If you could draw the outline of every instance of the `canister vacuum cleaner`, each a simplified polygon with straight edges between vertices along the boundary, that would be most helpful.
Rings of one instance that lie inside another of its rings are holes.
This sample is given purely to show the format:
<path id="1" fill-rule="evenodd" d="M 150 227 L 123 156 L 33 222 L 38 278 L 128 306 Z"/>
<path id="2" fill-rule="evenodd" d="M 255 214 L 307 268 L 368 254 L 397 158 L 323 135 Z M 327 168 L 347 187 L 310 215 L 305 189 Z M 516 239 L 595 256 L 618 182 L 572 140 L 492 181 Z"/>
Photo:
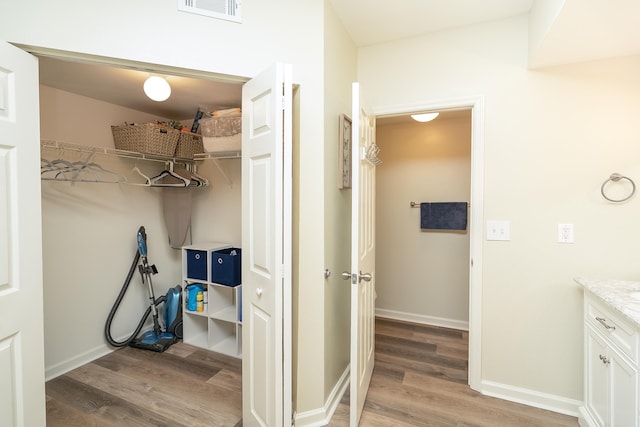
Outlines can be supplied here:
<path id="1" fill-rule="evenodd" d="M 137 251 L 130 269 L 120 292 L 108 316 L 105 326 L 105 337 L 111 346 L 118 347 L 128 346 L 158 352 L 164 351 L 182 337 L 182 305 L 181 301 L 182 289 L 179 285 L 170 289 L 167 294 L 156 299 L 152 282 L 152 276 L 158 272 L 156 266 L 149 264 L 147 254 L 147 238 L 145 229 L 142 225 L 137 232 Z M 135 330 L 131 336 L 123 341 L 116 341 L 111 335 L 111 323 L 135 273 L 136 269 L 140 272 L 143 284 L 147 284 L 149 300 L 149 306 L 140 320 Z M 153 329 L 139 335 L 150 313 L 152 314 L 153 324 Z M 158 306 L 164 303 L 163 318 L 165 326 L 164 331 L 160 324 Z"/>

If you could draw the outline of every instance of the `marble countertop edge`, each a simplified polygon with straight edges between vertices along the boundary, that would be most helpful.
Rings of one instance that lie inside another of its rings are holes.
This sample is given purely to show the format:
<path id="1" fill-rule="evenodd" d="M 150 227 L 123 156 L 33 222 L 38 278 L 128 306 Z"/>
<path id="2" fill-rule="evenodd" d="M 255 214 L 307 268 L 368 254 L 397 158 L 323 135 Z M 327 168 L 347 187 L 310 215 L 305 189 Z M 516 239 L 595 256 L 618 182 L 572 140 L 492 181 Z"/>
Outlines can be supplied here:
<path id="1" fill-rule="evenodd" d="M 640 281 L 634 281 L 610 279 L 592 279 L 577 277 L 574 280 L 585 289 L 599 298 L 606 304 L 621 314 L 626 318 L 632 322 L 640 329 Z"/>

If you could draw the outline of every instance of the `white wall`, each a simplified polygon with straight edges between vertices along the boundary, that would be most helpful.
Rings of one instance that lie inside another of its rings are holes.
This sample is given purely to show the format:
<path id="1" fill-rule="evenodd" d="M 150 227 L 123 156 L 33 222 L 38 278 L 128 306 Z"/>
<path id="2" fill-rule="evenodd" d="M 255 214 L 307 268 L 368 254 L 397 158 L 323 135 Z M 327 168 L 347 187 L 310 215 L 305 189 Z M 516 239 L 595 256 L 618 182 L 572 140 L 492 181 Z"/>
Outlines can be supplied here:
<path id="1" fill-rule="evenodd" d="M 468 329 L 469 273 L 469 231 L 440 231 L 420 229 L 420 209 L 410 207 L 410 202 L 470 202 L 471 144 L 471 115 L 468 111 L 462 118 L 445 119 L 441 116 L 428 123 L 415 122 L 377 126 L 376 141 L 381 150 L 379 156 L 383 163 L 376 167 L 376 290 L 377 294 L 376 311 L 378 315 L 464 329 Z"/>
<path id="2" fill-rule="evenodd" d="M 613 172 L 620 172 L 636 180 L 640 179 L 640 129 L 636 123 L 640 112 L 640 57 L 630 57 L 531 71 L 527 70 L 527 19 L 523 17 L 359 49 L 359 79 L 367 86 L 370 102 L 376 109 L 469 96 L 483 96 L 485 109 L 484 136 L 484 220 L 510 220 L 511 242 L 483 242 L 482 321 L 482 353 L 481 374 L 484 387 L 491 387 L 503 394 L 521 390 L 529 400 L 540 398 L 557 407 L 574 408 L 582 399 L 582 292 L 572 279 L 577 276 L 629 279 L 638 278 L 640 245 L 639 197 L 618 205 L 609 204 L 600 195 L 600 185 Z M 556 244 L 557 223 L 575 223 L 575 244 Z"/>
<path id="3" fill-rule="evenodd" d="M 324 190 L 325 210 L 324 214 L 325 234 L 325 267 L 331 272 L 331 276 L 324 281 L 324 337 L 325 343 L 324 358 L 325 370 L 323 399 L 328 399 L 339 385 L 338 381 L 349 364 L 350 330 L 347 326 L 350 322 L 350 289 L 349 282 L 342 279 L 340 273 L 350 270 L 351 230 L 351 189 L 338 189 L 338 165 L 339 119 L 340 114 L 351 116 L 351 85 L 356 80 L 357 61 L 356 48 L 328 2 L 325 11 L 325 113 L 324 176 L 325 186 Z M 332 397 L 339 400 L 342 395 Z"/>

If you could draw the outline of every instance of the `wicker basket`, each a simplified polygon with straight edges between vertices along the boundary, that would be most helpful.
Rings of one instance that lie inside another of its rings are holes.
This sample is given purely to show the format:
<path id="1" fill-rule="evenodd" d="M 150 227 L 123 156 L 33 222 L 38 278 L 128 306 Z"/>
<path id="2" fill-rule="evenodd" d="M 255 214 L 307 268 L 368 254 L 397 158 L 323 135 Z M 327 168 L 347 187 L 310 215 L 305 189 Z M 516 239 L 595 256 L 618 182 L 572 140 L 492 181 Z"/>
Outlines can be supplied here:
<path id="1" fill-rule="evenodd" d="M 200 153 L 204 153 L 204 149 L 202 135 L 189 132 L 180 132 L 179 138 L 176 147 L 175 153 L 175 157 L 186 159 L 193 159 L 194 154 Z"/>
<path id="2" fill-rule="evenodd" d="M 199 121 L 201 134 L 205 137 L 221 137 L 232 136 L 241 133 L 242 129 L 242 118 L 239 116 L 234 116 L 228 117 L 222 116 L 224 117 L 218 117 L 204 118 Z"/>
<path id="3" fill-rule="evenodd" d="M 115 126 L 111 126 L 115 147 L 117 149 L 129 151 L 167 156 L 173 156 L 180 136 L 180 131 L 167 127 L 150 123 L 139 124 Z"/>

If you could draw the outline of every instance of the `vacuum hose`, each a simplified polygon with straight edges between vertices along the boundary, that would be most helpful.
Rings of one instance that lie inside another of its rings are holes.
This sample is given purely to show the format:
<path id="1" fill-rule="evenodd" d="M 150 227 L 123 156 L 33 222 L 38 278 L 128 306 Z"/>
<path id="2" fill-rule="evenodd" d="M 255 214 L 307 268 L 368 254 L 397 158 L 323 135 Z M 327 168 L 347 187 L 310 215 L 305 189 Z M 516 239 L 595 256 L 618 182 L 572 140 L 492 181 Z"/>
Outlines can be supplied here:
<path id="1" fill-rule="evenodd" d="M 129 286 L 134 274 L 135 274 L 140 257 L 140 252 L 137 250 L 134 259 L 126 278 L 113 306 L 110 311 L 105 326 L 105 338 L 111 346 L 118 347 L 123 347 L 127 345 L 138 336 L 151 312 L 152 308 L 151 306 L 148 307 L 141 319 L 132 335 L 123 341 L 116 341 L 111 335 L 111 324 Z M 164 295 L 156 298 L 153 305 L 157 306 L 166 300 Z"/>

